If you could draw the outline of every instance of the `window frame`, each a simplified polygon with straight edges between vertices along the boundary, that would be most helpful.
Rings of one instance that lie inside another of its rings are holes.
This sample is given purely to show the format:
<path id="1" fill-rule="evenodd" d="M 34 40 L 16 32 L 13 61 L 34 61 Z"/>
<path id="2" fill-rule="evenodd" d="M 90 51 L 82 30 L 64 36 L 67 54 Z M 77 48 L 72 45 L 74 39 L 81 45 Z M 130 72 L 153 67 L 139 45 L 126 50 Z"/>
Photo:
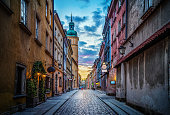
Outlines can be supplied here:
<path id="1" fill-rule="evenodd" d="M 22 95 L 26 95 L 26 66 L 22 64 L 18 63 L 16 63 L 15 77 L 15 86 L 14 93 L 15 97 L 21 96 Z M 22 68 L 23 69 L 22 72 L 21 80 L 22 78 L 21 82 L 21 86 L 19 87 L 21 87 L 21 91 L 19 95 L 17 91 L 18 86 L 17 88 L 18 84 L 18 67 Z"/>
<path id="2" fill-rule="evenodd" d="M 28 4 L 26 0 L 21 0 L 21 4 L 20 2 L 21 7 L 19 8 L 21 8 L 20 13 L 21 16 L 20 17 L 21 22 L 26 26 L 27 26 L 27 14 L 28 10 L 27 12 L 28 6 Z M 23 2 L 24 2 L 25 3 L 23 3 Z M 24 7 L 23 5 L 24 4 Z M 22 17 L 22 15 L 23 15 L 23 16 Z"/>
<path id="3" fill-rule="evenodd" d="M 40 36 L 39 32 L 40 28 L 40 20 L 36 15 L 36 29 L 35 27 L 36 31 L 36 36 L 35 34 L 36 38 L 36 39 L 40 40 Z"/>
<path id="4" fill-rule="evenodd" d="M 46 9 L 45 14 L 46 19 L 48 16 L 48 2 L 46 1 L 45 11 Z"/>
<path id="5" fill-rule="evenodd" d="M 143 11 L 146 12 L 150 9 L 149 8 L 153 6 L 153 0 L 144 0 L 144 7 Z M 147 9 L 146 7 L 147 5 Z"/>
<path id="6" fill-rule="evenodd" d="M 121 32 L 121 18 L 118 23 L 118 33 Z"/>

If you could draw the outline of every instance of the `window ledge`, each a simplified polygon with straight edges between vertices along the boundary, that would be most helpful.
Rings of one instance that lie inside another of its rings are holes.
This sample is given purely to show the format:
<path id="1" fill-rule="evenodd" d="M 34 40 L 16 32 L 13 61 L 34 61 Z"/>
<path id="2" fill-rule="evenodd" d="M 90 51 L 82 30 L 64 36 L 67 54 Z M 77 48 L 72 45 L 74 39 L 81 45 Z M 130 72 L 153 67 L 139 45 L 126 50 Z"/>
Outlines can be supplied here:
<path id="1" fill-rule="evenodd" d="M 12 16 L 13 12 L 4 2 L 0 0 L 0 7 L 1 5 L 10 16 L 11 14 Z"/>
<path id="2" fill-rule="evenodd" d="M 42 45 L 42 44 L 38 38 L 36 38 L 34 39 L 37 44 L 37 45 L 41 47 Z"/>
<path id="3" fill-rule="evenodd" d="M 153 11 L 154 9 L 154 7 L 152 6 L 142 15 L 141 19 L 144 20 L 146 20 L 150 15 Z"/>
<path id="4" fill-rule="evenodd" d="M 26 97 L 26 94 L 22 94 L 24 95 L 17 95 L 13 96 L 14 99 Z"/>
<path id="5" fill-rule="evenodd" d="M 22 28 L 24 32 L 25 31 L 30 37 L 32 34 L 30 30 L 29 30 L 27 26 L 26 26 L 21 22 L 19 22 L 19 24 L 21 28 L 21 30 Z"/>

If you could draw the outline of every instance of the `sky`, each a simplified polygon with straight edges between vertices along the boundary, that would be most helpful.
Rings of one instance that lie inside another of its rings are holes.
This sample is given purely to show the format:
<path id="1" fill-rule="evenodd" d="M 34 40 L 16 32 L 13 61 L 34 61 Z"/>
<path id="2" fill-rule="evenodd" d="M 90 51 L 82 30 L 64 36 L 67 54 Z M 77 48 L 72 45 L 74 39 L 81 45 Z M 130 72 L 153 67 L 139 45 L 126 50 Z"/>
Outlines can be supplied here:
<path id="1" fill-rule="evenodd" d="M 54 0 L 54 8 L 57 12 L 61 21 L 62 25 L 63 23 L 63 28 L 68 30 L 69 23 L 71 19 L 71 12 L 73 17 L 73 21 L 75 24 L 75 30 L 77 31 L 79 39 L 79 59 L 79 73 L 81 74 L 82 78 L 86 78 L 88 74 L 91 70 L 93 68 L 91 68 L 95 60 L 98 56 L 102 39 L 102 34 L 105 18 L 107 12 L 107 8 L 110 4 L 111 0 Z"/>

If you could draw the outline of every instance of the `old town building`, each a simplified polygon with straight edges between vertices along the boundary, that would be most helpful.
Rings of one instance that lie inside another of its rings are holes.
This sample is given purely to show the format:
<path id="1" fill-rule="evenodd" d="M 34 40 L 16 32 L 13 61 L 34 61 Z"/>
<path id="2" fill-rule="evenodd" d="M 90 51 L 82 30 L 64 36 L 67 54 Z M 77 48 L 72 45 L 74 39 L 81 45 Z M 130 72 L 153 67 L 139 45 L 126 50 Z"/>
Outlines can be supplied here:
<path id="1" fill-rule="evenodd" d="M 78 76 L 78 46 L 79 36 L 78 38 L 77 33 L 74 29 L 74 23 L 72 19 L 72 14 L 71 17 L 71 22 L 69 24 L 69 30 L 67 32 L 67 38 L 71 40 L 71 46 L 73 51 L 72 60 L 72 74 L 73 74 L 72 78 L 73 82 L 72 80 L 73 86 L 73 88 L 78 88 L 78 83 L 79 85 L 78 81 L 79 83 Z"/>
<path id="2" fill-rule="evenodd" d="M 67 39 L 67 57 L 66 66 L 66 70 L 67 76 L 65 80 L 65 84 L 66 88 L 65 86 L 65 91 L 70 91 L 72 86 L 72 81 L 71 83 L 72 79 L 72 59 L 73 51 L 71 45 L 71 40 L 69 39 Z"/>
<path id="3" fill-rule="evenodd" d="M 117 61 L 115 66 L 117 69 L 117 82 L 118 92 L 116 92 L 116 97 L 125 99 L 126 103 L 142 111 L 146 114 L 166 114 L 170 113 L 170 100 L 169 102 L 170 96 L 170 83 L 168 82 L 170 78 L 169 71 L 170 63 L 169 65 L 170 59 L 170 20 L 170 16 L 168 12 L 170 11 L 170 0 L 147 0 L 139 1 L 134 0 L 128 1 L 127 8 L 127 24 L 127 29 L 126 33 L 127 35 L 125 39 L 119 48 L 121 54 L 121 58 Z"/>
<path id="4" fill-rule="evenodd" d="M 121 89 L 122 83 L 119 76 L 116 76 L 116 69 L 112 67 L 116 64 L 117 60 L 123 55 L 120 55 L 118 48 L 121 46 L 125 38 L 125 34 L 126 24 L 125 26 L 126 20 L 126 4 L 125 0 L 112 0 L 110 7 L 108 11 L 108 17 L 110 18 L 111 28 L 111 66 L 112 64 L 110 74 L 111 74 L 113 78 L 113 82 L 114 88 L 116 83 L 117 93 L 115 88 L 114 90 L 114 93 L 116 93 L 116 97 L 120 99 L 124 99 L 121 96 L 123 95 L 119 92 L 123 89 Z"/>
<path id="5" fill-rule="evenodd" d="M 52 17 L 53 12 L 52 7 L 52 0 L 45 1 L 35 0 L 0 0 L 0 28 L 1 26 L 0 33 L 0 75 L 1 73 L 0 82 L 1 80 L 0 89 L 0 113 L 5 113 L 10 114 L 26 107 L 26 79 L 33 77 L 32 72 L 35 64 L 39 63 L 43 69 L 45 69 L 44 73 L 34 73 L 37 77 L 39 84 L 39 76 L 42 79 L 46 79 L 46 88 L 48 88 L 48 94 L 46 94 L 47 97 L 51 96 L 52 92 L 51 91 L 51 83 L 52 74 L 47 72 L 48 67 L 52 66 L 52 43 L 53 41 L 52 36 L 52 32 L 53 25 L 52 21 L 53 15 Z M 37 94 L 38 98 L 36 102 L 37 104 L 40 100 L 40 93 Z M 46 78 L 42 78 L 43 75 Z M 45 74 L 45 71 L 48 73 Z"/>
<path id="6" fill-rule="evenodd" d="M 66 35 L 61 23 L 61 22 L 57 13 L 55 11 L 54 18 L 54 33 L 55 41 L 54 48 L 54 52 L 55 68 L 56 70 L 54 74 L 55 78 L 54 76 L 55 82 L 55 94 L 62 93 L 63 85 L 62 86 L 63 78 L 63 40 L 65 36 L 66 38 Z"/>

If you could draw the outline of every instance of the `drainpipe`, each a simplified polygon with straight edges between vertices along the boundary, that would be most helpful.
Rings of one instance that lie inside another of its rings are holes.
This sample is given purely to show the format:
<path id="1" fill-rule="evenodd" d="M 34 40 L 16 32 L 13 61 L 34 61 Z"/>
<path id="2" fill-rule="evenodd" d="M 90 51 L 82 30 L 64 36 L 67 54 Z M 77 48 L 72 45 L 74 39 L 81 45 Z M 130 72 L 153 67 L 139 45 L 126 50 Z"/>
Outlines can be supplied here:
<path id="1" fill-rule="evenodd" d="M 52 8 L 53 10 L 53 55 L 52 53 L 53 56 L 52 61 L 52 65 L 54 68 L 54 0 L 53 1 L 52 5 L 53 4 Z M 52 75 L 52 97 L 54 97 L 54 72 Z"/>

